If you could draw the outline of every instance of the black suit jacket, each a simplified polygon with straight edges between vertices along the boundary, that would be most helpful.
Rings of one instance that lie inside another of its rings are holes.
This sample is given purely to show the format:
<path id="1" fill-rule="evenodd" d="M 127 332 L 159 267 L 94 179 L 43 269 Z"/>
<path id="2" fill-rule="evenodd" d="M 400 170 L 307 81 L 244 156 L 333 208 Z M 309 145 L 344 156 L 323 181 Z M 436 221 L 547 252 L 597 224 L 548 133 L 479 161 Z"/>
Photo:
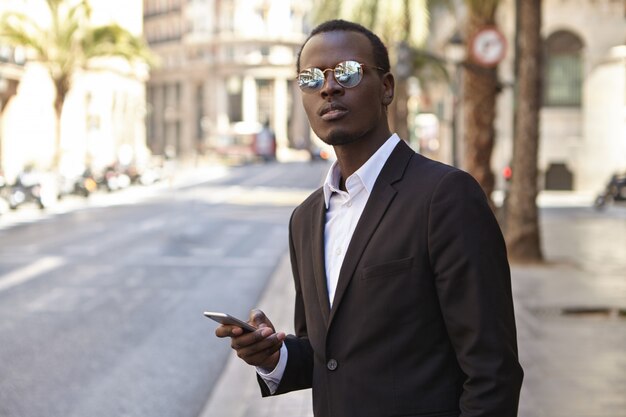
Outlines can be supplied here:
<path id="1" fill-rule="evenodd" d="M 502 235 L 482 190 L 470 174 L 417 155 L 402 140 L 396 147 L 379 175 L 350 243 L 341 270 L 332 310 L 329 303 L 324 264 L 324 240 L 325 210 L 322 188 L 316 191 L 294 211 L 290 224 L 290 252 L 296 292 L 295 335 L 287 337 L 288 363 L 276 394 L 312 387 L 315 417 L 445 416 L 483 416 L 506 417 L 516 415 L 522 374 L 518 359 L 509 267 Z M 263 395 L 269 395 L 266 385 L 260 380 Z"/>

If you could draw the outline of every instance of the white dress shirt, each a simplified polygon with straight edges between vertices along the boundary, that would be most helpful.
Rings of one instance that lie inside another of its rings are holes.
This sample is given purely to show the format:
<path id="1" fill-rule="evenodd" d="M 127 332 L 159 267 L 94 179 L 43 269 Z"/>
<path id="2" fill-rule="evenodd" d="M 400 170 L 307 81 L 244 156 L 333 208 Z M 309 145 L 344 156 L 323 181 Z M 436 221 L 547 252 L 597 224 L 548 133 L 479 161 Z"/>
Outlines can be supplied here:
<path id="1" fill-rule="evenodd" d="M 332 307 L 340 272 L 350 241 L 377 179 L 388 158 L 400 140 L 397 134 L 393 134 L 360 168 L 345 180 L 346 191 L 342 191 L 339 186 L 341 175 L 337 161 L 333 163 L 327 175 L 323 188 L 326 210 L 324 237 L 325 259 L 325 269 L 330 306 Z M 272 394 L 276 391 L 286 367 L 288 352 L 284 344 L 281 348 L 279 362 L 273 371 L 268 373 L 261 368 L 257 368 L 258 373 L 266 383 Z"/>

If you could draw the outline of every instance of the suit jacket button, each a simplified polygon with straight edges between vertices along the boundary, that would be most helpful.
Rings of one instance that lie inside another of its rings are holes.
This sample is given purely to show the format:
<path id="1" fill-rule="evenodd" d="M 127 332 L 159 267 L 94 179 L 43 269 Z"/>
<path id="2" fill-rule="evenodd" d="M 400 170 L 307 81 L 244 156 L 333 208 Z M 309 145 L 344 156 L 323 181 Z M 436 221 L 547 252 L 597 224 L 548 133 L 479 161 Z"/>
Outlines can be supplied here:
<path id="1" fill-rule="evenodd" d="M 327 363 L 327 369 L 331 371 L 332 371 L 336 370 L 338 366 L 338 362 L 334 359 L 330 359 Z"/>

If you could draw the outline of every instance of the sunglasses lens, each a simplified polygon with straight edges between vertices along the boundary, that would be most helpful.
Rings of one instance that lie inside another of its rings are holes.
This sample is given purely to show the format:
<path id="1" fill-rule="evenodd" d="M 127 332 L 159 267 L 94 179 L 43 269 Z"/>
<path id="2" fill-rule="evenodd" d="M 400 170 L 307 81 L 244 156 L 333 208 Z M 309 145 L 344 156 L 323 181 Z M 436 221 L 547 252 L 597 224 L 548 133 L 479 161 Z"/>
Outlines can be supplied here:
<path id="1" fill-rule="evenodd" d="M 357 86 L 361 81 L 363 72 L 361 64 L 355 61 L 345 61 L 338 64 L 334 69 L 334 75 L 337 82 L 345 88 L 351 88 Z M 301 72 L 298 76 L 298 85 L 302 91 L 316 91 L 323 87 L 325 80 L 324 71 L 318 68 L 310 68 Z"/>
<path id="2" fill-rule="evenodd" d="M 310 91 L 317 90 L 323 86 L 324 82 L 324 74 L 320 69 L 316 68 L 312 68 L 303 71 L 299 74 L 298 79 L 298 84 L 301 90 L 306 91 Z"/>
<path id="3" fill-rule="evenodd" d="M 362 78 L 362 67 L 358 62 L 354 61 L 346 61 L 337 65 L 334 70 L 336 81 L 344 87 L 349 88 L 354 87 L 359 84 Z"/>

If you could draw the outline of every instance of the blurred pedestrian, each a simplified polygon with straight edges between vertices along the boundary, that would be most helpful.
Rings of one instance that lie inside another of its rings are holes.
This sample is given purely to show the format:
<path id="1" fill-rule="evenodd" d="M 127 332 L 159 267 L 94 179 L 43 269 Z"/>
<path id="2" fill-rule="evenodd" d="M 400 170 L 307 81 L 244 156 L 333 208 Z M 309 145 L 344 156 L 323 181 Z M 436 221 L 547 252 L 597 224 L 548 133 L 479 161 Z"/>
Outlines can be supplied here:
<path id="1" fill-rule="evenodd" d="M 269 121 L 266 121 L 263 125 L 262 129 L 256 135 L 254 144 L 255 150 L 256 155 L 263 159 L 266 163 L 267 162 L 275 159 L 276 155 L 276 144 L 275 135 L 273 131 L 270 127 Z"/>
<path id="2" fill-rule="evenodd" d="M 318 25 L 304 44 L 298 58 L 299 83 L 303 104 L 313 131 L 325 142 L 334 147 L 337 157 L 326 178 L 326 182 L 295 210 L 290 221 L 290 252 L 296 292 L 295 309 L 295 336 L 276 331 L 262 311 L 252 310 L 249 322 L 259 329 L 245 335 L 239 327 L 223 325 L 216 329 L 217 337 L 230 337 L 232 347 L 246 363 L 256 366 L 262 394 L 266 396 L 312 387 L 315 417 L 414 416 L 516 416 L 522 375 L 518 357 L 509 268 L 503 237 L 486 198 L 476 181 L 467 173 L 416 154 L 402 139 L 389 131 L 387 111 L 394 95 L 394 83 L 386 48 L 377 36 L 358 24 L 337 20 Z"/>

